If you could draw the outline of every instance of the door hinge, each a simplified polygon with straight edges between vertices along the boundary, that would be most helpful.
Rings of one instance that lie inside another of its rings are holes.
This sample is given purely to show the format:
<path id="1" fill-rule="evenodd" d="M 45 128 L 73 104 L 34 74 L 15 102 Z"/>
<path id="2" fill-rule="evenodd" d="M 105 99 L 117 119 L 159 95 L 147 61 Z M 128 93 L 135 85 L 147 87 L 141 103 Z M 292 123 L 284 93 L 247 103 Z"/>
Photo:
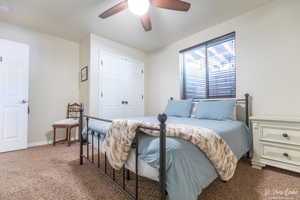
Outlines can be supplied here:
<path id="1" fill-rule="evenodd" d="M 3 58 L 4 57 L 0 56 L 0 62 L 3 62 Z"/>

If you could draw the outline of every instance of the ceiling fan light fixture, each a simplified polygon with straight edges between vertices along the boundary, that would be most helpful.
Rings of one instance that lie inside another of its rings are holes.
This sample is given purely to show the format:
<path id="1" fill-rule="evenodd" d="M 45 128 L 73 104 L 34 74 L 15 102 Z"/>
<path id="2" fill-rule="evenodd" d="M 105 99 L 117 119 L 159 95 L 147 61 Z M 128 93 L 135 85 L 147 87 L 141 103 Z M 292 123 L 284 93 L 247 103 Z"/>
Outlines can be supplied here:
<path id="1" fill-rule="evenodd" d="M 141 16 L 147 13 L 148 9 L 149 11 L 150 4 L 149 0 L 128 0 L 128 5 L 129 9 L 132 13 L 136 15 Z"/>

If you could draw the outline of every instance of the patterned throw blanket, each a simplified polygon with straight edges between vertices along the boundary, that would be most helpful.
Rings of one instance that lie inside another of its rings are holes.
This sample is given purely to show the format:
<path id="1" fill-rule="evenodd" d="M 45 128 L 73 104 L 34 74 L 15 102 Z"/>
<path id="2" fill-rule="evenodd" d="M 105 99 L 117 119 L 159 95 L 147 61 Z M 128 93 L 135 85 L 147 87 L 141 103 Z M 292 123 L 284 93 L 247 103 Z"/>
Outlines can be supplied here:
<path id="1" fill-rule="evenodd" d="M 206 156 L 211 162 L 222 180 L 227 181 L 233 177 L 238 160 L 232 150 L 220 136 L 210 129 L 196 127 L 185 125 L 171 124 L 167 124 L 166 131 L 166 136 L 180 138 L 190 142 L 202 150 Z M 136 133 L 136 129 L 140 126 L 144 126 L 156 128 L 160 128 L 158 124 L 148 123 L 132 120 L 117 120 L 113 121 L 112 125 L 108 131 L 104 140 L 104 148 L 111 166 L 116 169 L 121 169 L 128 159 Z M 141 129 L 145 133 L 154 136 L 159 136 L 161 132 L 145 129 Z"/>

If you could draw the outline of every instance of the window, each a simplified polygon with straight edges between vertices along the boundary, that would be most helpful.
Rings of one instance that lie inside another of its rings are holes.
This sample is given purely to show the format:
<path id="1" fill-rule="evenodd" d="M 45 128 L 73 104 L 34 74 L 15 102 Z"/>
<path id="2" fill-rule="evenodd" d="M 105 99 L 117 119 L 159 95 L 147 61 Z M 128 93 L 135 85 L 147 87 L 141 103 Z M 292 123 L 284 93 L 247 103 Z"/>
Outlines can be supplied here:
<path id="1" fill-rule="evenodd" d="M 182 76 L 182 94 L 184 99 L 190 99 L 223 98 L 230 97 L 234 98 L 236 95 L 236 81 L 235 46 L 235 33 L 231 33 L 221 37 L 190 48 L 185 50 L 180 51 L 181 56 Z"/>

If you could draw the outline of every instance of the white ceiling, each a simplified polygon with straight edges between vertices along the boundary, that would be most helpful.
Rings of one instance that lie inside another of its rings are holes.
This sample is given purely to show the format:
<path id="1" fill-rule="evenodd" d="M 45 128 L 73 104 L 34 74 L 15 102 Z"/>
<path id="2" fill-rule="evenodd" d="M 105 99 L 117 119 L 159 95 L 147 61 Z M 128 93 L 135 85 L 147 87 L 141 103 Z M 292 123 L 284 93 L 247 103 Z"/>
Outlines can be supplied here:
<path id="1" fill-rule="evenodd" d="M 11 23 L 31 28 L 40 32 L 44 32 L 70 40 L 79 41 L 91 32 L 103 36 L 107 38 L 145 51 L 153 51 L 180 39 L 204 29 L 208 27 L 227 20 L 264 4 L 271 0 L 185 0 L 192 4 L 190 11 L 186 13 L 154 8 L 150 9 L 153 30 L 149 32 L 144 32 L 141 24 L 139 18 L 132 14 L 127 10 L 113 16 L 104 20 L 97 17 L 102 12 L 121 1 L 119 0 L 6 0 L 7 5 L 11 8 L 9 12 L 0 9 L 0 21 Z"/>

